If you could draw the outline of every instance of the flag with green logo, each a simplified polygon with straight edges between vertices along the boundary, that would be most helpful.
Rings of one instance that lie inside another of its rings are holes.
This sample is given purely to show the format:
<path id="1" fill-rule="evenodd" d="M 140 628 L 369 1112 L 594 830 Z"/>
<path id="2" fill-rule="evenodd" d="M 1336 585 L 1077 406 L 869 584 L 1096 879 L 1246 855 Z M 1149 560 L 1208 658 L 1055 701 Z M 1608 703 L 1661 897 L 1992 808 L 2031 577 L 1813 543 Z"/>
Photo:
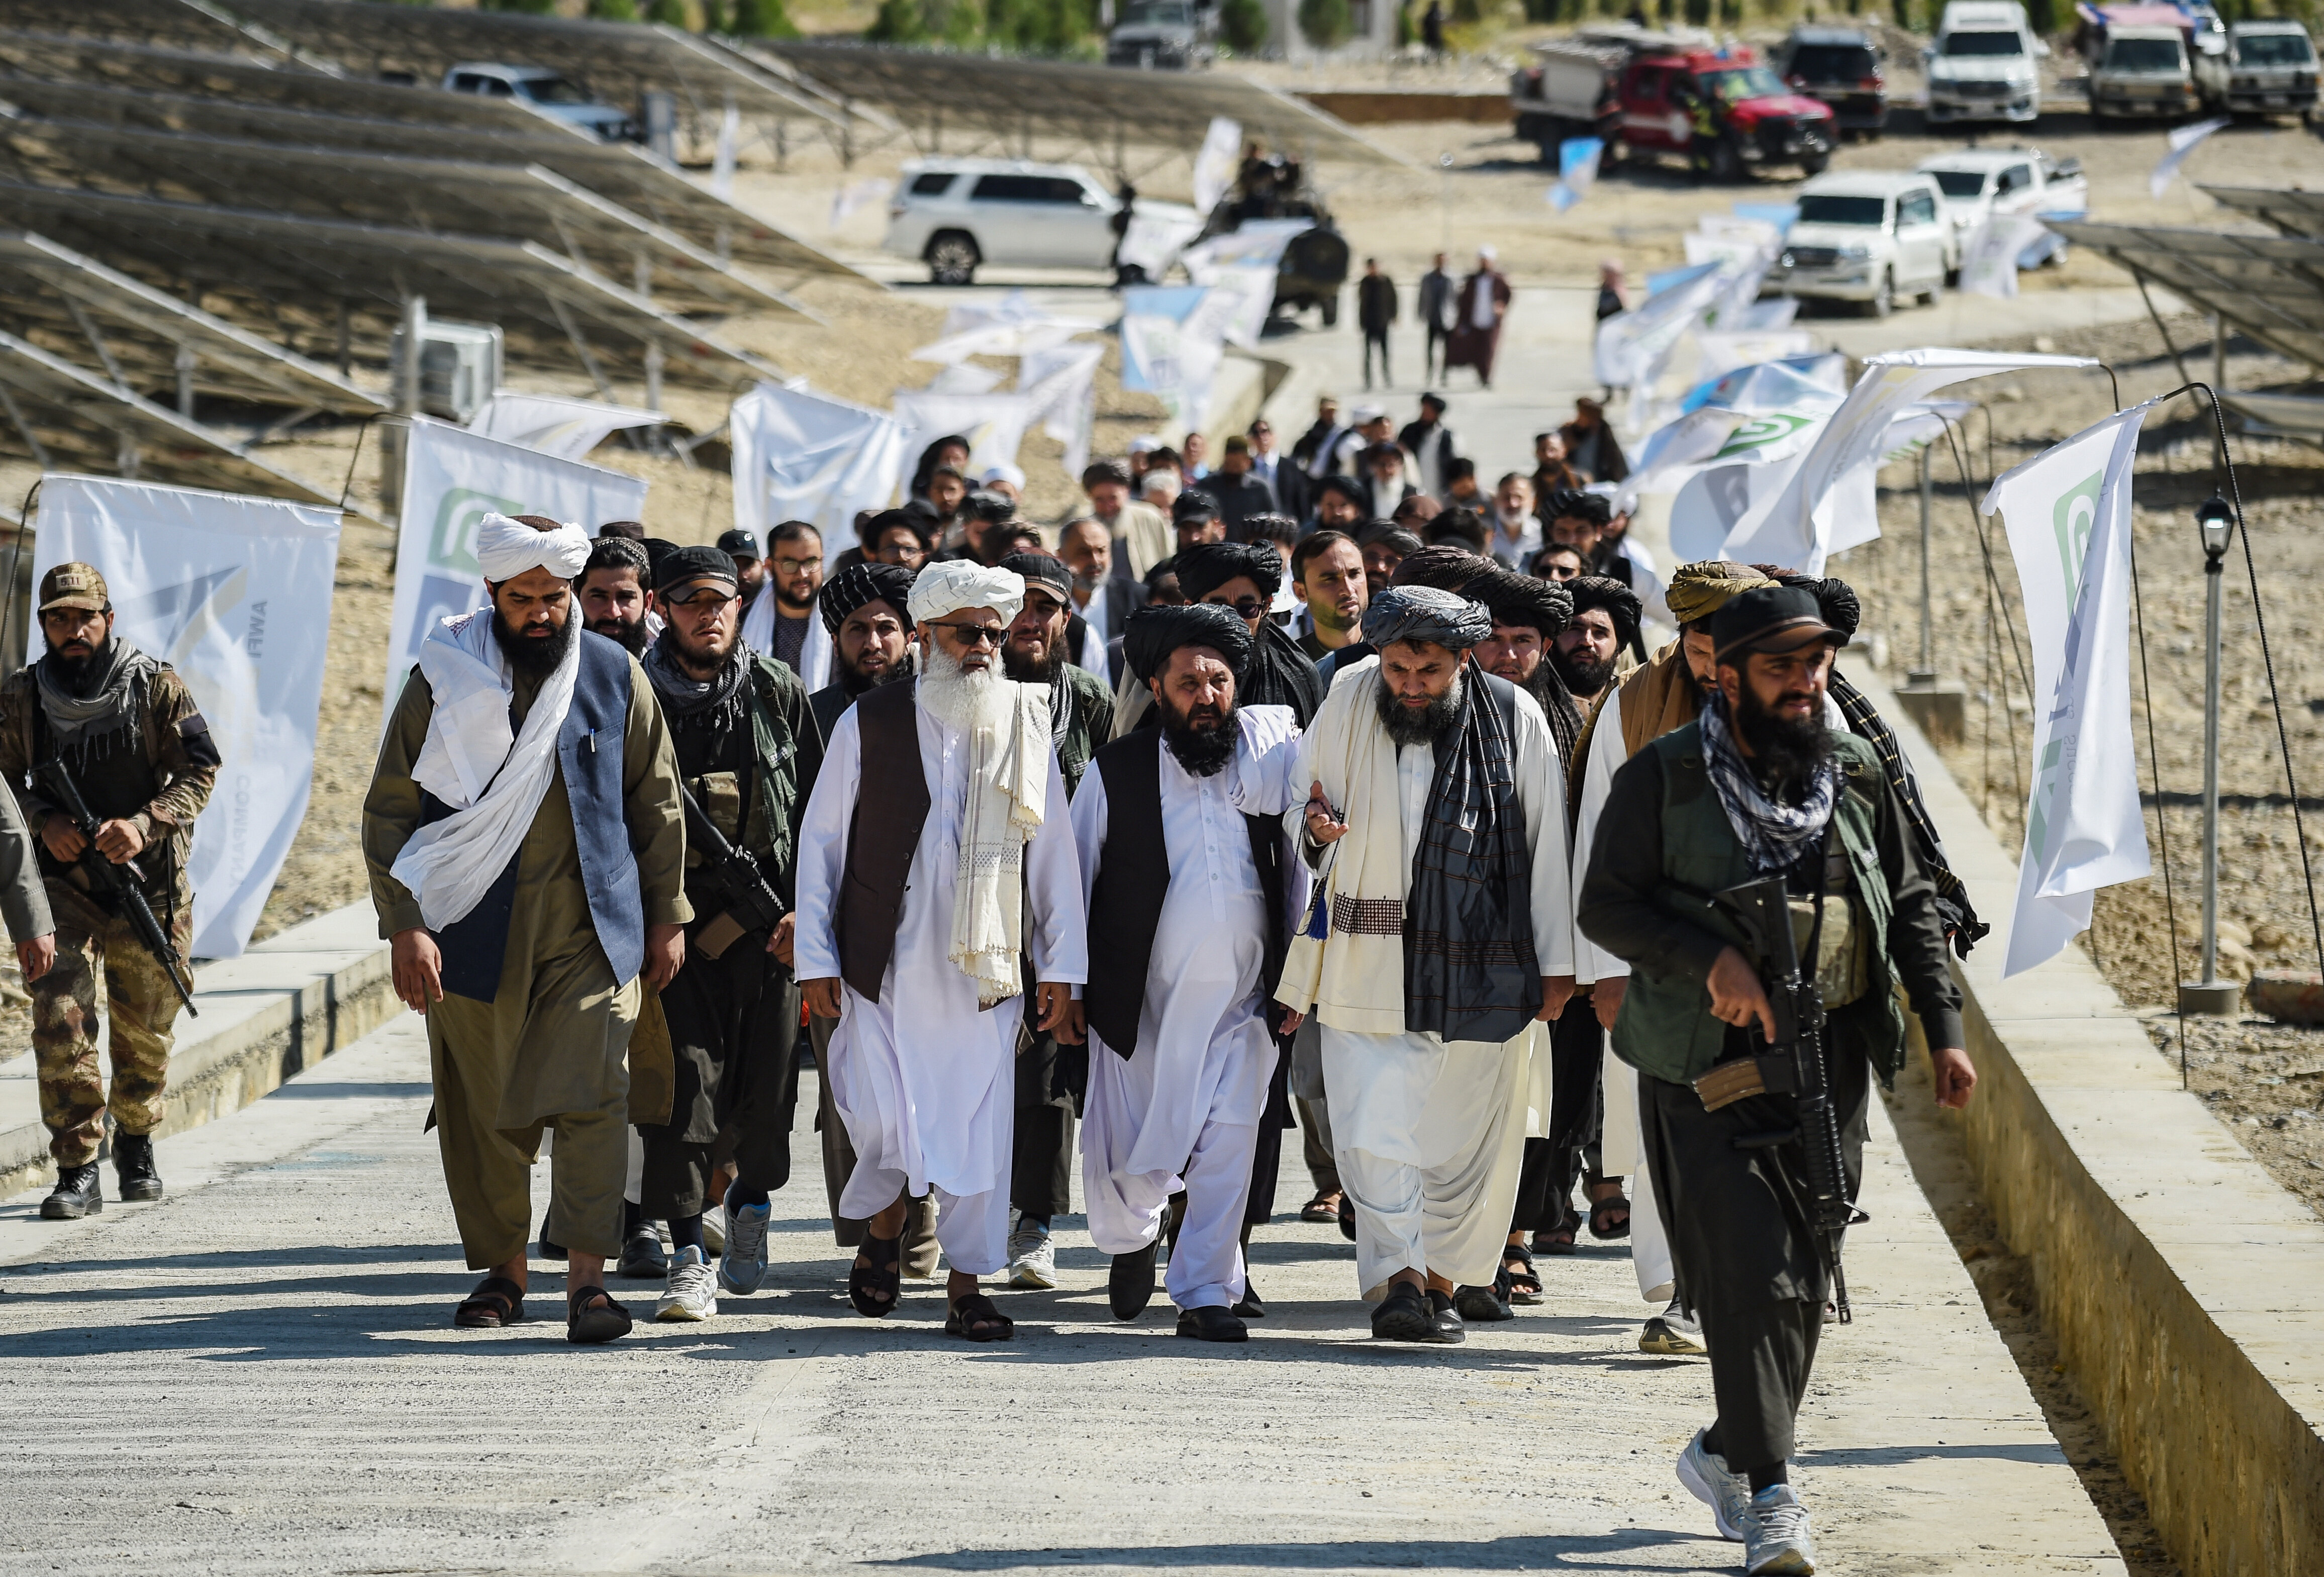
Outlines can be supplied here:
<path id="1" fill-rule="evenodd" d="M 2006 977 L 2048 961 L 2090 925 L 2095 890 L 2147 875 L 2151 866 L 2138 794 L 2129 687 L 2130 544 L 2133 462 L 2149 401 L 2104 420 L 1997 478 L 1979 507 L 1984 514 L 2002 513 L 2021 586 L 2034 664 L 2034 769 L 2016 902 L 2005 959 Z"/>

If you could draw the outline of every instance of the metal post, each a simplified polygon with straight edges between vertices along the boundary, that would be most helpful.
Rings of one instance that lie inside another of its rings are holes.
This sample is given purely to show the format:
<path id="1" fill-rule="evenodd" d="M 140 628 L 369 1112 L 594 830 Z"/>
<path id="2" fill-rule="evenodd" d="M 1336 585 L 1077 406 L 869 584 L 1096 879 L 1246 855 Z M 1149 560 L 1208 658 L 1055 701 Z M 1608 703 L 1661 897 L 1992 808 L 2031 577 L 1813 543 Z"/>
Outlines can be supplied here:
<path id="1" fill-rule="evenodd" d="M 2213 386 L 2216 392 L 2227 389 L 2225 330 L 2222 316 L 2216 312 L 2211 315 L 2211 324 L 2214 355 L 2214 371 Z"/>
<path id="2" fill-rule="evenodd" d="M 428 322 L 426 298 L 412 294 L 403 300 L 402 354 L 398 372 L 400 382 L 398 409 L 407 416 L 419 414 L 421 407 L 422 349 Z"/>
<path id="3" fill-rule="evenodd" d="M 2219 750 L 2222 678 L 2222 615 L 2224 561 L 2234 519 L 2227 505 L 2216 497 L 2197 511 L 2205 552 L 2206 614 L 2205 619 L 2206 663 L 2203 755 L 2201 882 L 2202 891 L 2200 948 L 2200 981 L 2180 985 L 2181 1012 L 2232 1017 L 2237 1010 L 2239 986 L 2218 978 Z"/>
<path id="4" fill-rule="evenodd" d="M 1908 675 L 1908 682 L 1918 685 L 1933 685 L 1935 678 L 1932 652 L 1932 446 L 1923 446 L 1920 456 L 1920 508 L 1919 529 L 1920 583 L 1920 641 L 1918 667 Z"/>
<path id="5" fill-rule="evenodd" d="M 175 353 L 175 367 L 178 410 L 181 416 L 190 420 L 195 413 L 194 375 L 197 368 L 197 357 L 190 346 L 180 345 Z"/>

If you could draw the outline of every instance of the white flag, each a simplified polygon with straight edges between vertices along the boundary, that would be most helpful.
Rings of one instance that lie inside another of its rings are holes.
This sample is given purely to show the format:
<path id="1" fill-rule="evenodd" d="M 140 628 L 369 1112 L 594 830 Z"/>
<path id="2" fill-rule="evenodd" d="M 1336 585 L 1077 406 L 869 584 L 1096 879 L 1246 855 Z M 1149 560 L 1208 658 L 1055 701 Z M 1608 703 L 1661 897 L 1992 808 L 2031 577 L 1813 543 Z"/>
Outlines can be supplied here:
<path id="1" fill-rule="evenodd" d="M 1233 186 L 1240 170 L 1242 143 L 1240 124 L 1224 116 L 1213 117 L 1194 163 L 1192 183 L 1195 209 L 1206 218 Z"/>
<path id="2" fill-rule="evenodd" d="M 52 475 L 42 478 L 32 568 L 34 580 L 57 564 L 77 559 L 96 566 L 112 587 L 118 636 L 175 668 L 191 690 L 223 758 L 212 796 L 195 825 L 187 875 L 194 891 L 191 953 L 225 959 L 243 953 L 303 819 L 309 796 L 340 527 L 338 510 L 220 493 L 77 475 Z M 36 627 L 32 657 L 43 646 Z"/>
<path id="3" fill-rule="evenodd" d="M 2159 200 L 2179 173 L 2180 170 L 2197 146 L 2212 134 L 2232 124 L 2228 117 L 2218 117 L 2176 128 L 2167 134 L 2168 151 L 2150 173 L 2150 195 Z"/>
<path id="4" fill-rule="evenodd" d="M 549 455 L 423 417 L 411 417 L 407 433 L 392 613 L 383 685 L 383 731 L 429 631 L 444 617 L 466 613 L 484 604 L 486 595 L 474 549 L 477 527 L 485 512 L 540 514 L 577 524 L 593 535 L 606 520 L 642 519 L 649 483 L 609 469 Z"/>
<path id="5" fill-rule="evenodd" d="M 1105 348 L 1099 343 L 1075 342 L 1026 355 L 1019 361 L 1019 385 L 1046 435 L 1065 446 L 1061 464 L 1067 476 L 1077 483 L 1087 463 L 1094 420 L 1093 382 Z"/>
<path id="6" fill-rule="evenodd" d="M 814 392 L 801 378 L 784 384 L 762 383 L 733 402 L 729 418 L 735 527 L 752 531 L 764 546 L 769 525 L 795 518 L 815 525 L 822 538 L 827 563 L 857 545 L 853 521 L 858 512 L 889 508 L 907 465 L 904 428 L 895 416 Z"/>
<path id="7" fill-rule="evenodd" d="M 1032 401 L 1022 392 L 947 393 L 923 390 L 896 392 L 892 401 L 894 417 L 906 433 L 901 453 L 916 458 L 934 440 L 952 434 L 965 437 L 970 442 L 969 484 L 993 466 L 1016 464 L 1024 434 L 1037 415 Z"/>
<path id="8" fill-rule="evenodd" d="M 1706 262 L 1631 310 L 1608 318 L 1597 327 L 1594 351 L 1594 375 L 1599 383 L 1609 388 L 1633 388 L 1649 380 L 1682 336 L 1697 322 L 1729 281 L 1720 264 Z"/>
<path id="9" fill-rule="evenodd" d="M 2005 978 L 2037 966 L 2090 926 L 2095 889 L 2146 876 L 2151 868 L 2140 803 L 2130 709 L 2129 573 L 2133 461 L 2149 401 L 2100 421 L 1997 478 L 1979 509 L 2003 514 L 2020 582 L 2034 657 L 2034 773 L 2016 902 L 2005 963 Z"/>
<path id="10" fill-rule="evenodd" d="M 669 419 L 661 412 L 618 406 L 598 401 L 503 391 L 495 392 L 467 424 L 467 430 L 565 459 L 581 460 L 615 430 L 663 424 Z M 595 530 L 595 522 L 585 522 L 585 528 Z"/>
<path id="11" fill-rule="evenodd" d="M 1723 556 L 1739 562 L 1780 564 L 1820 576 L 1829 554 L 1874 540 L 1879 535 L 1874 484 L 1892 421 L 1900 412 L 1944 387 L 1970 378 L 2036 367 L 2084 367 L 2098 364 L 2088 357 L 1924 348 L 1872 355 L 1855 386 L 1781 489 L 1751 507 L 1726 544 Z"/>
<path id="12" fill-rule="evenodd" d="M 1960 293 L 2011 300 L 2018 295 L 2018 276 L 2023 254 L 2044 234 L 2042 221 L 2031 214 L 1994 214 L 1987 217 L 1970 235 L 1961 253 L 1959 290 Z"/>

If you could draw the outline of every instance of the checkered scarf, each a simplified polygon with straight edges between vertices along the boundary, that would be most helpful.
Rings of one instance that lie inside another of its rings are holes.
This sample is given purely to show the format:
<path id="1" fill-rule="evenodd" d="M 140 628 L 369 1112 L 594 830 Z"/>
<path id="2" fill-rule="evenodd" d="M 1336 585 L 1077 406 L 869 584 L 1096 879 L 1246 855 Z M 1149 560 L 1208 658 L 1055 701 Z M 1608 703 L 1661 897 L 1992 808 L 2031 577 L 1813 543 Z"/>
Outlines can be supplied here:
<path id="1" fill-rule="evenodd" d="M 1698 718 L 1705 763 L 1718 798 L 1757 875 L 1765 877 L 1790 871 L 1810 846 L 1821 841 L 1833 811 L 1838 780 L 1837 764 L 1827 757 L 1811 781 L 1800 805 L 1768 797 L 1734 742 L 1726 698 L 1720 691 L 1712 690 Z"/>

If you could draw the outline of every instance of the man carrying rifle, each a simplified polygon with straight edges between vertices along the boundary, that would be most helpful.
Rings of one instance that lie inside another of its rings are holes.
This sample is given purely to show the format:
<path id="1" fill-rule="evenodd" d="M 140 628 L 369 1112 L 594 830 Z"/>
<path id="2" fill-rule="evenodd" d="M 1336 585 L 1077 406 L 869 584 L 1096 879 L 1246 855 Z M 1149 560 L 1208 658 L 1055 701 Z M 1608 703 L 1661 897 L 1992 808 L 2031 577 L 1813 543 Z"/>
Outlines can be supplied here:
<path id="1" fill-rule="evenodd" d="M 1924 1029 L 1939 1104 L 1964 1106 L 1977 1078 L 1962 1046 L 1959 992 L 1948 972 L 1942 916 L 1881 763 L 1869 745 L 1824 722 L 1833 650 L 1847 638 L 1825 624 L 1810 591 L 1766 586 L 1732 597 L 1711 619 L 1715 683 L 1699 718 L 1644 747 L 1614 775 L 1576 912 L 1583 933 L 1634 970 L 1612 1036 L 1615 1054 L 1638 1069 L 1646 1157 L 1681 1280 L 1696 1305 L 1710 1351 L 1717 1417 L 1681 1454 L 1679 1479 L 1712 1508 L 1720 1535 L 1746 1544 L 1748 1572 L 1799 1573 L 1815 1569 L 1807 1515 L 1786 1480 L 1794 1425 L 1830 1298 L 1839 1293 L 1839 1236 L 1859 1179 L 1870 1073 L 1889 1084 L 1904 1057 L 1905 1028 L 1894 988 L 1901 984 Z M 1774 915 L 1766 879 L 1781 882 L 1790 925 L 1753 926 L 1755 915 Z"/>
<path id="2" fill-rule="evenodd" d="M 113 635 L 114 615 L 104 577 L 89 565 L 69 561 L 47 572 L 37 596 L 46 655 L 0 684 L 0 766 L 39 839 L 38 862 L 55 925 L 55 965 L 39 976 L 27 967 L 41 1103 L 60 1177 L 40 1213 L 46 1219 L 74 1219 L 102 1210 L 97 1155 L 107 1109 L 115 1120 L 114 1155 L 123 1201 L 155 1201 L 163 1197 L 151 1134 L 161 1120 L 173 1024 L 190 978 L 185 969 L 193 896 L 185 872 L 193 824 L 210 795 L 221 758 L 191 693 L 171 667 Z M 96 1040 L 99 970 L 110 1020 L 111 1089 L 101 1084 Z M 135 900 L 141 898 L 156 925 L 145 930 Z"/>
<path id="3" fill-rule="evenodd" d="M 715 1281 L 737 1296 L 755 1292 L 765 1272 L 771 1192 L 788 1182 L 795 1091 L 793 1062 L 800 1021 L 799 990 L 790 972 L 798 819 L 822 761 L 823 744 L 804 685 L 788 666 L 740 645 L 737 567 L 723 549 L 693 546 L 666 555 L 658 568 L 656 592 L 667 625 L 641 665 L 667 719 L 687 805 L 686 889 L 694 911 L 684 964 L 660 995 L 675 1059 L 675 1094 L 667 1123 L 640 1128 L 645 1144 L 640 1214 L 669 1222 L 674 1250 L 658 1320 L 700 1321 L 716 1314 L 716 1287 L 705 1253 L 702 1215 L 707 1204 L 724 1202 L 725 1239 Z M 712 1194 L 714 1174 L 733 1169 L 723 1201 Z"/>

